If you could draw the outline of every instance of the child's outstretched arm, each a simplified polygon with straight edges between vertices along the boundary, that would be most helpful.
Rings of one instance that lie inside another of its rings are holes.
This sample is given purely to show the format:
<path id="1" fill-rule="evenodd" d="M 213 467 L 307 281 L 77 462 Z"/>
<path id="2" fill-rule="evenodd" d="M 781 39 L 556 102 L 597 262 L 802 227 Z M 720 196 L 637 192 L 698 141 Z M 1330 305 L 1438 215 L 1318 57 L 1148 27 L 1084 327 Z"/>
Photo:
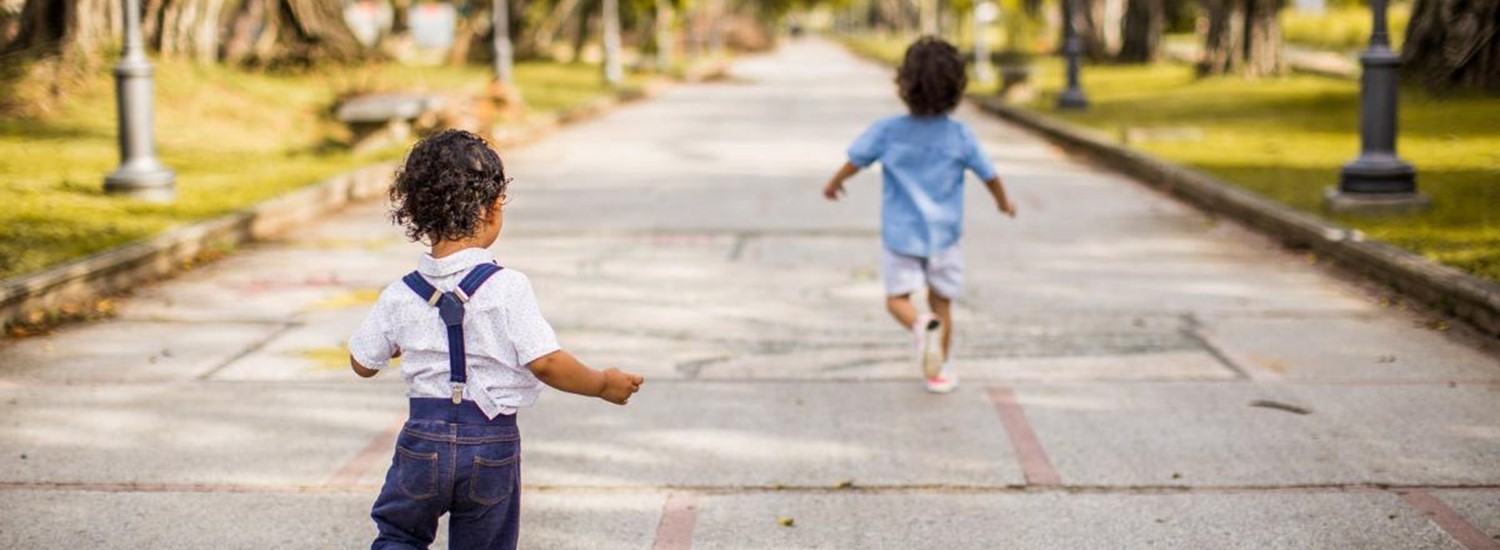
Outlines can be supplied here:
<path id="1" fill-rule="evenodd" d="M 618 405 L 625 405 L 633 394 L 637 392 L 643 382 L 643 377 L 612 368 L 602 371 L 587 367 L 566 351 L 558 350 L 530 362 L 527 366 L 543 383 L 562 391 L 592 397 L 598 397 Z"/>
<path id="2" fill-rule="evenodd" d="M 367 368 L 357 360 L 351 352 L 349 357 L 351 368 L 356 374 L 362 378 L 369 378 L 378 374 L 380 370 Z M 392 360 L 401 356 L 401 350 L 397 346 L 392 354 Z"/>
<path id="3" fill-rule="evenodd" d="M 985 181 L 985 185 L 995 199 L 997 206 L 1001 212 L 1012 218 L 1016 217 L 1016 209 L 1012 202 L 1008 199 L 1001 180 L 999 176 L 996 176 L 989 180 Z"/>
<path id="4" fill-rule="evenodd" d="M 846 180 L 859 172 L 860 168 L 851 162 L 846 162 L 830 180 L 826 185 L 823 191 L 825 198 L 831 201 L 836 201 L 844 193 L 843 184 Z"/>

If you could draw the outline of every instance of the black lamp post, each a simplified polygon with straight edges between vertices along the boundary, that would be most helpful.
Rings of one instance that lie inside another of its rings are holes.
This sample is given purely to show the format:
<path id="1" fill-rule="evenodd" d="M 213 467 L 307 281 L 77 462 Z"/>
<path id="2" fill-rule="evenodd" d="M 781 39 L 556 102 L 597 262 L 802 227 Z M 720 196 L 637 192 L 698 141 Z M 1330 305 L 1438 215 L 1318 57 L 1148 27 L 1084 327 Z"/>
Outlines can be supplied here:
<path id="1" fill-rule="evenodd" d="M 115 171 L 106 176 L 104 186 L 106 193 L 123 195 L 158 202 L 169 202 L 175 198 L 175 174 L 159 162 L 154 153 L 153 69 L 145 55 L 141 36 L 139 0 L 123 0 L 125 27 L 125 50 L 115 69 L 121 164 Z"/>
<path id="2" fill-rule="evenodd" d="M 1075 26 L 1075 20 L 1079 10 L 1076 0 L 1064 0 L 1063 8 L 1065 13 L 1064 27 L 1065 31 L 1064 52 L 1067 62 L 1067 87 L 1058 98 L 1057 105 L 1057 110 L 1086 110 L 1089 102 L 1080 86 L 1079 78 L 1080 66 L 1080 57 L 1082 53 L 1082 43 Z"/>
<path id="3" fill-rule="evenodd" d="M 1343 167 L 1338 188 L 1327 193 L 1325 204 L 1333 211 L 1381 213 L 1406 211 L 1423 208 L 1429 204 L 1429 199 L 1417 192 L 1415 167 L 1400 159 L 1396 152 L 1398 71 L 1401 58 L 1390 49 L 1386 16 L 1388 0 L 1373 0 L 1371 4 L 1374 21 L 1369 47 L 1361 56 L 1362 71 L 1361 84 L 1361 154 Z"/>

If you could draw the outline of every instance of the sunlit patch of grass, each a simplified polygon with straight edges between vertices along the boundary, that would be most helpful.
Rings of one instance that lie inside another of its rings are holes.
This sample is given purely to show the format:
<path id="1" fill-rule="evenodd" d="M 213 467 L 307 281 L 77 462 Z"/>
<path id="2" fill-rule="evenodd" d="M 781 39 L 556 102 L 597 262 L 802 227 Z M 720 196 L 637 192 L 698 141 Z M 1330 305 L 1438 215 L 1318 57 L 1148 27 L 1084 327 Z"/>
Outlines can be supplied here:
<path id="1" fill-rule="evenodd" d="M 178 200 L 170 205 L 147 204 L 103 195 L 101 179 L 118 165 L 113 81 L 106 70 L 72 84 L 62 102 L 31 117 L 0 117 L 0 193 L 7 201 L 0 213 L 0 279 L 36 271 L 73 258 L 151 237 L 170 227 L 216 217 L 365 164 L 400 158 L 404 146 L 356 156 L 340 144 L 349 137 L 346 129 L 330 116 L 335 100 L 344 95 L 391 90 L 473 94 L 487 83 L 491 75 L 486 67 L 415 67 L 396 64 L 374 64 L 294 74 L 250 72 L 162 59 L 156 66 L 156 126 L 160 160 L 177 172 Z M 610 93 L 595 65 L 548 63 L 520 63 L 516 75 L 533 113 L 553 112 L 585 103 Z"/>
<path id="2" fill-rule="evenodd" d="M 1373 14 L 1368 6 L 1331 7 L 1322 13 L 1313 13 L 1290 9 L 1282 10 L 1280 16 L 1283 38 L 1289 43 L 1315 48 L 1342 51 L 1352 51 L 1361 49 L 1367 45 L 1373 28 Z M 1405 35 L 1405 30 L 1410 19 L 1411 3 L 1397 2 L 1388 9 L 1389 38 L 1393 47 L 1398 49 Z"/>
<path id="3" fill-rule="evenodd" d="M 1043 60 L 1038 76 L 1044 92 L 1028 107 L 1114 136 L 1131 127 L 1193 127 L 1202 131 L 1202 140 L 1148 142 L 1133 145 L 1143 151 L 1196 167 L 1301 210 L 1320 212 L 1323 189 L 1337 184 L 1340 167 L 1359 153 L 1359 83 L 1306 75 L 1255 81 L 1232 78 L 1199 80 L 1188 66 L 1089 66 L 1084 83 L 1093 104 L 1088 112 L 1062 114 L 1051 112 L 1062 77 L 1061 63 L 1054 59 Z M 1433 198 L 1433 209 L 1417 215 L 1392 218 L 1334 217 L 1340 222 L 1360 229 L 1369 235 L 1479 275 L 1500 281 L 1500 168 L 1500 102 L 1484 97 L 1435 97 L 1410 88 L 1401 92 L 1399 154 L 1418 168 L 1419 188 Z"/>

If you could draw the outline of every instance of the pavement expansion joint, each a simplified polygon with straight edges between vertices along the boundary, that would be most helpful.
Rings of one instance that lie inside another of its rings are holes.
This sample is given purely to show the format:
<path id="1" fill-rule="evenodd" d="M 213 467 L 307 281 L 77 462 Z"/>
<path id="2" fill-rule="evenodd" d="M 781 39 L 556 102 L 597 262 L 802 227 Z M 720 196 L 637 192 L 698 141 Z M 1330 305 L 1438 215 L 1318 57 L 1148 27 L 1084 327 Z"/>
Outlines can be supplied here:
<path id="1" fill-rule="evenodd" d="M 207 380 L 241 360 L 263 349 L 272 342 L 294 329 L 304 325 L 298 319 L 281 323 L 279 327 L 262 338 L 258 339 L 218 364 L 197 376 L 197 380 Z"/>

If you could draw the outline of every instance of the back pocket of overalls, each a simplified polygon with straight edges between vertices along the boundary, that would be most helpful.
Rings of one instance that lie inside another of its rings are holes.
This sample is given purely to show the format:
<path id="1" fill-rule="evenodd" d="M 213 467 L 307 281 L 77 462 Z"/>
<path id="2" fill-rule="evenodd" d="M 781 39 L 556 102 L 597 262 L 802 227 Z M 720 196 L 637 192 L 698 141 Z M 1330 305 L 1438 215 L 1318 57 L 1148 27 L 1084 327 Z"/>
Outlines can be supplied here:
<path id="1" fill-rule="evenodd" d="M 397 483 L 401 493 L 410 498 L 419 500 L 434 497 L 437 493 L 438 461 L 439 453 L 418 453 L 396 446 L 396 465 Z"/>
<path id="2" fill-rule="evenodd" d="M 479 505 L 490 506 L 500 503 L 511 496 L 517 484 L 516 468 L 519 461 L 519 454 L 502 460 L 492 460 L 475 456 L 470 486 L 470 499 Z"/>

